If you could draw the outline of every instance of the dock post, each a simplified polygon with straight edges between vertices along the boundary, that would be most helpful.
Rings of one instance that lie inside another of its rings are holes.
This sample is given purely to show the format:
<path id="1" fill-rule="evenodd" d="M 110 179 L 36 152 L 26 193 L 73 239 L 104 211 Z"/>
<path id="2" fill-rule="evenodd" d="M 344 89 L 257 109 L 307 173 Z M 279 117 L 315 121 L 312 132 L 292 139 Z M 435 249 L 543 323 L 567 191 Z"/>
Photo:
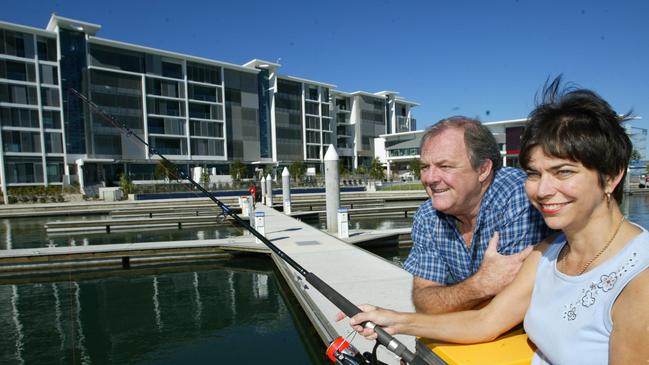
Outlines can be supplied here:
<path id="1" fill-rule="evenodd" d="M 338 228 L 337 225 L 337 213 L 340 206 L 339 170 L 338 169 L 339 157 L 333 145 L 330 144 L 324 157 L 325 177 L 325 194 L 327 218 L 327 230 L 332 233 L 336 233 Z"/>
<path id="2" fill-rule="evenodd" d="M 267 206 L 272 207 L 273 202 L 272 183 L 272 177 L 270 173 L 269 173 L 266 178 L 266 185 L 267 183 L 266 190 L 267 197 L 266 204 Z"/>
<path id="3" fill-rule="evenodd" d="M 285 166 L 282 173 L 282 182 L 283 204 L 283 210 L 284 214 L 291 215 L 291 209 L 290 186 L 290 174 L 287 168 Z"/>
<path id="4" fill-rule="evenodd" d="M 266 205 L 266 178 L 263 176 L 262 176 L 260 181 L 261 185 L 261 203 L 262 205 Z"/>
<path id="5" fill-rule="evenodd" d="M 341 208 L 339 209 L 338 210 L 337 218 L 338 230 L 338 237 L 341 238 L 347 238 L 349 237 L 348 226 L 348 209 L 346 208 Z"/>
<path id="6" fill-rule="evenodd" d="M 265 213 L 263 212 L 255 212 L 255 221 L 254 219 L 255 229 L 263 236 L 265 236 Z M 260 238 L 255 237 L 255 242 L 259 244 L 262 244 L 261 240 L 258 239 Z"/>

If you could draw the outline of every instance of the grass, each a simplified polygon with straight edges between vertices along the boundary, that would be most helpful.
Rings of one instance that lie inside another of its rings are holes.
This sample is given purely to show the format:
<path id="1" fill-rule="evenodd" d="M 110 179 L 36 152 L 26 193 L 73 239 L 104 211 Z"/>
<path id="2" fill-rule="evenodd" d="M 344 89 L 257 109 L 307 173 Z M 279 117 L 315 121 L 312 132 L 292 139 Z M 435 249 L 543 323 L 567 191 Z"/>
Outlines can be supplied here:
<path id="1" fill-rule="evenodd" d="M 410 183 L 394 185 L 390 186 L 386 186 L 381 189 L 381 191 L 398 191 L 405 190 L 409 191 L 416 190 L 424 190 L 423 185 L 422 187 L 421 183 L 417 182 L 418 183 Z"/>

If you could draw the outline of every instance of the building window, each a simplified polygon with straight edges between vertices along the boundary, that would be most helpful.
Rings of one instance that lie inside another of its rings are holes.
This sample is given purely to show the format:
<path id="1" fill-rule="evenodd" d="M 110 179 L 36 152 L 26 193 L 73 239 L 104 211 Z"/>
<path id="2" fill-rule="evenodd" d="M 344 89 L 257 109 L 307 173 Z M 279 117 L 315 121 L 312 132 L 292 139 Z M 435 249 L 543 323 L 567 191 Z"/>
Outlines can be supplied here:
<path id="1" fill-rule="evenodd" d="M 4 60 L 0 60 L 0 78 L 22 81 L 35 82 L 35 70 L 34 65 L 30 63 L 14 61 Z"/>
<path id="2" fill-rule="evenodd" d="M 43 183 L 42 159 L 36 158 L 6 157 L 5 161 L 7 176 L 7 183 Z"/>
<path id="3" fill-rule="evenodd" d="M 43 87 L 41 89 L 41 96 L 42 104 L 45 106 L 49 106 L 58 107 L 60 104 L 58 89 Z"/>
<path id="4" fill-rule="evenodd" d="M 189 98 L 195 100 L 205 101 L 210 102 L 217 102 L 217 90 L 220 90 L 220 88 L 195 85 L 189 84 Z"/>
<path id="5" fill-rule="evenodd" d="M 56 66 L 46 65 L 39 65 L 40 77 L 40 82 L 44 84 L 58 85 L 58 74 Z"/>
<path id="6" fill-rule="evenodd" d="M 162 74 L 163 76 L 172 78 L 181 79 L 183 78 L 182 67 L 182 65 L 175 63 L 162 61 Z"/>
<path id="7" fill-rule="evenodd" d="M 187 76 L 188 80 L 205 83 L 216 84 L 221 84 L 221 69 L 218 67 L 198 64 L 191 62 L 187 62 Z"/>
<path id="8" fill-rule="evenodd" d="M 37 44 L 37 51 L 39 60 L 46 61 L 51 61 L 55 62 L 57 57 L 56 44 L 56 39 L 50 38 L 46 38 L 38 37 Z"/>
<path id="9" fill-rule="evenodd" d="M 177 135 L 185 135 L 185 121 L 182 119 L 168 118 L 152 117 L 148 117 L 148 133 L 158 134 Z"/>
<path id="10" fill-rule="evenodd" d="M 45 133 L 45 149 L 47 153 L 63 153 L 62 142 L 62 133 Z"/>
<path id="11" fill-rule="evenodd" d="M 64 174 L 64 167 L 63 160 L 56 159 L 52 159 L 48 158 L 46 163 L 47 163 L 46 167 L 48 182 L 51 183 L 58 183 L 63 181 L 62 178 Z"/>
<path id="12" fill-rule="evenodd" d="M 206 139 L 191 139 L 191 147 L 192 155 L 209 156 L 224 156 L 224 140 Z"/>
<path id="13" fill-rule="evenodd" d="M 31 109 L 0 107 L 0 125 L 5 126 L 23 127 L 32 128 L 39 128 L 38 114 L 37 110 Z M 59 125 L 60 128 L 60 122 Z"/>
<path id="14" fill-rule="evenodd" d="M 16 152 L 37 153 L 41 152 L 40 132 L 18 131 L 3 131 L 2 135 L 4 147 L 4 152 Z"/>
<path id="15" fill-rule="evenodd" d="M 34 58 L 33 39 L 33 35 L 30 34 L 0 29 L 0 53 L 19 57 L 30 58 Z"/>
<path id="16" fill-rule="evenodd" d="M 318 99 L 318 88 L 317 86 L 309 85 L 307 91 L 307 99 L 317 101 Z"/>
<path id="17" fill-rule="evenodd" d="M 37 105 L 36 88 L 28 86 L 22 85 L 18 85 L 0 84 L 0 102 L 14 103 L 18 104 Z"/>
<path id="18" fill-rule="evenodd" d="M 307 159 L 320 159 L 320 146 L 308 145 L 307 146 Z"/>
<path id="19" fill-rule="evenodd" d="M 168 155 L 186 155 L 187 151 L 186 140 L 183 138 L 169 138 L 155 137 L 151 137 L 150 142 L 151 146 L 157 149 L 160 153 Z"/>
<path id="20" fill-rule="evenodd" d="M 307 101 L 305 104 L 306 114 L 317 115 L 319 115 L 319 106 L 318 108 L 319 103 L 315 102 L 311 102 Z"/>

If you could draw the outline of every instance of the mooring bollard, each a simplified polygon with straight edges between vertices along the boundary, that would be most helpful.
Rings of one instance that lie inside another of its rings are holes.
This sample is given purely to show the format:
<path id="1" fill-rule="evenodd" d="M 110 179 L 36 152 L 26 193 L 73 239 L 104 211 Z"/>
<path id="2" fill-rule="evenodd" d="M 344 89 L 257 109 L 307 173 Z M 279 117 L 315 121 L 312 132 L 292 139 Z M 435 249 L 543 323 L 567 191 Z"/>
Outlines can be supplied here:
<path id="1" fill-rule="evenodd" d="M 336 233 L 338 228 L 336 223 L 337 217 L 337 212 L 340 205 L 339 173 L 338 167 L 339 157 L 333 145 L 329 145 L 327 152 L 324 157 L 325 179 L 325 190 L 327 229 L 330 233 Z"/>
<path id="2" fill-rule="evenodd" d="M 337 217 L 338 233 L 338 237 L 341 238 L 348 238 L 349 236 L 348 227 L 349 229 L 348 222 L 348 209 L 346 208 L 341 208 L 339 209 L 338 210 Z"/>
<path id="3" fill-rule="evenodd" d="M 291 214 L 291 209 L 290 186 L 290 174 L 287 168 L 285 166 L 282 173 L 282 182 L 283 204 L 283 213 L 289 215 Z"/>
<path id="4" fill-rule="evenodd" d="M 249 196 L 240 196 L 239 199 L 239 204 L 241 208 L 241 216 L 245 217 L 249 217 L 251 216 L 251 212 L 249 202 Z"/>
<path id="5" fill-rule="evenodd" d="M 263 212 L 255 212 L 255 229 L 263 236 L 265 236 L 265 213 Z M 261 244 L 262 244 L 261 240 L 259 238 L 255 237 L 255 242 Z"/>
<path id="6" fill-rule="evenodd" d="M 266 187 L 267 198 L 266 203 L 267 206 L 272 207 L 273 201 L 272 182 L 272 177 L 270 173 L 269 173 L 266 178 L 266 182 L 267 186 Z"/>
<path id="7" fill-rule="evenodd" d="M 262 205 L 266 205 L 266 179 L 263 175 L 260 181 L 261 185 L 261 203 Z"/>

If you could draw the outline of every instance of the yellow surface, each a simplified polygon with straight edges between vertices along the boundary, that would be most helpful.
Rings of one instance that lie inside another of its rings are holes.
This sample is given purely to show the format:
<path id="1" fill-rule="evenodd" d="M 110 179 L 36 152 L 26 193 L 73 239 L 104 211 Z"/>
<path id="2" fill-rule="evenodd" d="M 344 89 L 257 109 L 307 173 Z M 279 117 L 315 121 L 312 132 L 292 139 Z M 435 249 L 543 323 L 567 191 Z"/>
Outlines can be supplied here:
<path id="1" fill-rule="evenodd" d="M 522 328 L 518 327 L 513 330 L 505 334 L 494 341 L 486 343 L 474 344 L 469 345 L 442 343 L 424 339 L 419 339 L 425 344 L 439 357 L 445 361 L 450 365 L 475 365 L 480 364 L 509 365 L 530 365 L 535 348 L 528 338 Z"/>

